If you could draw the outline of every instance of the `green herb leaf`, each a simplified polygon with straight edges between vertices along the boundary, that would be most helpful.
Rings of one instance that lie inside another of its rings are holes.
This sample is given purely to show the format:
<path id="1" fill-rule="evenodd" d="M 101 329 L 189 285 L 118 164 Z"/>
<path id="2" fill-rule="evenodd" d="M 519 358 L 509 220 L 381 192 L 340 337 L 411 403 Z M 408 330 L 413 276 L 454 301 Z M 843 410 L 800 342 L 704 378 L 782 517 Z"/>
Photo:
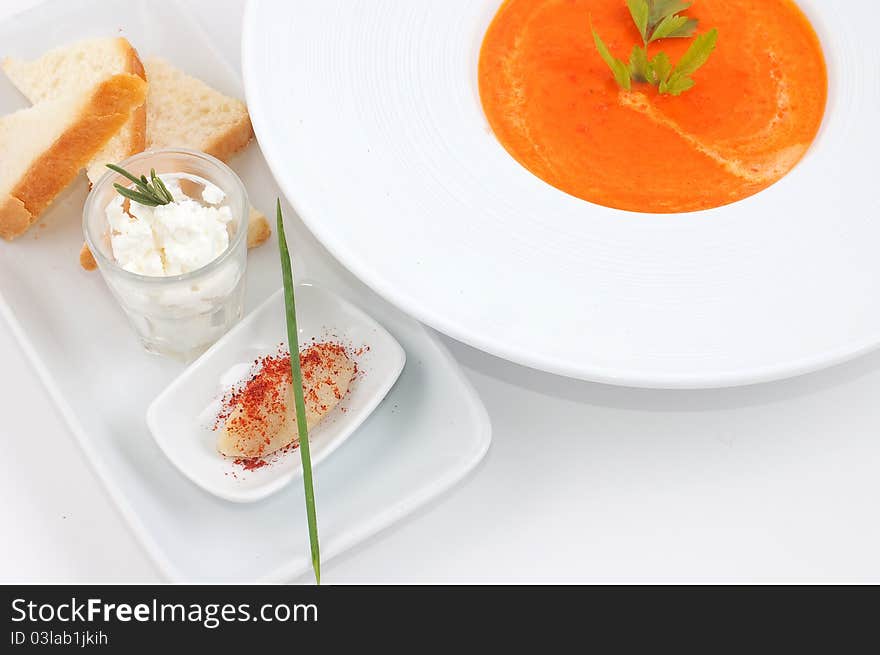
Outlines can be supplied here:
<path id="1" fill-rule="evenodd" d="M 173 198 L 170 192 L 160 177 L 156 174 L 155 169 L 151 169 L 151 175 L 153 184 L 155 188 L 159 195 L 169 202 L 173 202 Z"/>
<path id="2" fill-rule="evenodd" d="M 661 51 L 652 59 L 649 65 L 650 81 L 656 85 L 664 85 L 672 71 L 672 64 L 667 54 Z"/>
<path id="3" fill-rule="evenodd" d="M 122 175 L 133 182 L 138 187 L 145 191 L 149 191 L 148 183 L 145 177 L 138 178 L 124 169 L 114 164 L 106 164 L 106 167 Z"/>
<path id="4" fill-rule="evenodd" d="M 615 58 L 610 52 L 596 31 L 591 25 L 593 35 L 595 44 L 600 55 L 611 70 L 618 85 L 627 90 L 631 90 L 631 78 L 629 68 L 625 63 Z"/>
<path id="5" fill-rule="evenodd" d="M 630 73 L 633 80 L 641 82 L 645 82 L 649 81 L 649 65 L 646 50 L 642 47 L 638 45 L 634 45 L 629 60 Z"/>
<path id="6" fill-rule="evenodd" d="M 687 25 L 691 19 L 680 15 L 672 15 L 663 19 L 650 36 L 649 43 L 665 38 L 669 38 Z M 694 29 L 697 23 L 694 20 Z"/>
<path id="7" fill-rule="evenodd" d="M 173 202 L 173 197 L 153 168 L 151 172 L 152 183 L 143 175 L 139 178 L 119 166 L 112 164 L 105 164 L 108 168 L 121 175 L 134 183 L 135 189 L 127 188 L 120 184 L 114 182 L 114 187 L 120 195 L 133 201 L 146 206 L 154 206 L 165 205 Z"/>
<path id="8" fill-rule="evenodd" d="M 687 38 L 692 36 L 696 31 L 698 24 L 698 20 L 694 19 L 687 19 L 687 21 L 679 28 L 668 34 L 666 38 Z"/>
<path id="9" fill-rule="evenodd" d="M 677 96 L 693 87 L 696 83 L 691 77 L 698 69 L 704 65 L 714 50 L 717 42 L 718 32 L 714 28 L 708 32 L 695 38 L 691 45 L 676 65 L 666 83 L 661 83 L 659 87 L 660 93 L 666 93 Z"/>
<path id="10" fill-rule="evenodd" d="M 164 182 L 157 176 L 156 180 L 156 184 L 157 188 L 163 196 L 167 199 L 169 203 L 173 202 L 173 197 Z"/>
<path id="11" fill-rule="evenodd" d="M 673 76 L 690 76 L 706 63 L 716 46 L 718 35 L 718 30 L 714 27 L 712 30 L 696 37 L 689 48 L 677 63 L 673 72 Z"/>
<path id="12" fill-rule="evenodd" d="M 295 304 L 293 279 L 290 256 L 283 225 L 283 219 L 280 199 L 277 199 L 277 229 L 280 251 L 289 349 L 291 354 L 291 369 L 296 418 L 299 440 L 299 448 L 302 462 L 304 490 L 312 561 L 316 582 L 320 586 L 320 557 L 312 472 L 302 377 L 299 355 L 298 332 Z"/>
<path id="13" fill-rule="evenodd" d="M 660 23 L 664 18 L 685 11 L 694 3 L 681 0 L 650 0 L 649 27 L 651 29 Z"/>
<path id="14" fill-rule="evenodd" d="M 157 206 L 165 203 L 160 203 L 154 198 L 129 188 L 125 187 L 115 182 L 114 187 L 118 193 L 124 197 L 143 205 L 148 206 Z"/>
<path id="15" fill-rule="evenodd" d="M 662 93 L 671 94 L 669 95 L 677 96 L 693 87 L 695 85 L 695 81 L 690 77 L 678 75 L 673 75 L 668 82 L 661 83 L 659 90 Z"/>
<path id="16" fill-rule="evenodd" d="M 634 22 L 644 42 L 646 42 L 648 37 L 648 22 L 650 9 L 648 0 L 627 0 L 628 7 Z"/>

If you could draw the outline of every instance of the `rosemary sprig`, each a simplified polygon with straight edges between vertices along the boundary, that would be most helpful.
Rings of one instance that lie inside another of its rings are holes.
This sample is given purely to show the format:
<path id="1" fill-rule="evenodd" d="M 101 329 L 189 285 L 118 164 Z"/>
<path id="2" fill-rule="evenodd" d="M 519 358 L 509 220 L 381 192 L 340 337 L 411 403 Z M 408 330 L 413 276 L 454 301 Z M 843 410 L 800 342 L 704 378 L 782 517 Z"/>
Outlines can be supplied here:
<path id="1" fill-rule="evenodd" d="M 108 168 L 132 181 L 136 188 L 131 189 L 115 182 L 114 187 L 120 195 L 143 205 L 150 206 L 166 205 L 173 202 L 173 197 L 160 177 L 156 174 L 155 169 L 151 169 L 151 181 L 144 175 L 138 178 L 118 165 L 106 164 Z"/>
<path id="2" fill-rule="evenodd" d="M 304 400 L 302 376 L 299 357 L 298 332 L 295 305 L 293 281 L 289 251 L 283 226 L 283 220 L 280 199 L 277 199 L 277 229 L 280 252 L 285 302 L 287 329 L 291 364 L 292 380 L 301 458 L 312 562 L 317 584 L 320 584 L 320 557 L 310 452 Z"/>

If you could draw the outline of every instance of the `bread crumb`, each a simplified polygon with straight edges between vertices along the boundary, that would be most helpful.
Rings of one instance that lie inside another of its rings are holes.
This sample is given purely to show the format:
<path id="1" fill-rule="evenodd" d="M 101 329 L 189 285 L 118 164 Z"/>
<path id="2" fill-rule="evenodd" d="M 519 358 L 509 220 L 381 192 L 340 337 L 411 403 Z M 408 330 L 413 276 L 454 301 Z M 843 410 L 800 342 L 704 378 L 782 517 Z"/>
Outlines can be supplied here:
<path id="1" fill-rule="evenodd" d="M 251 206 L 248 225 L 247 245 L 249 249 L 260 245 L 267 241 L 271 234 L 271 229 L 265 215 Z"/>
<path id="2" fill-rule="evenodd" d="M 79 261 L 82 268 L 88 271 L 93 271 L 97 269 L 97 263 L 93 255 L 86 244 L 84 243 L 80 252 Z"/>

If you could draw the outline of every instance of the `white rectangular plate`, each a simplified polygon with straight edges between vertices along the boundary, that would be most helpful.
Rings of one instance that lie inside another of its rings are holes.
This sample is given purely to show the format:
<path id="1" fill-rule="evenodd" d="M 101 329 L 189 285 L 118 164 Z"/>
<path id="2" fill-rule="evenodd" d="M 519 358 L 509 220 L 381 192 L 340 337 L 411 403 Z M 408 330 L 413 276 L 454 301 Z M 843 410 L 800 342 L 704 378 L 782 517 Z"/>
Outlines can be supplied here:
<path id="1" fill-rule="evenodd" d="M 246 470 L 218 453 L 216 424 L 224 395 L 251 374 L 256 360 L 286 348 L 287 338 L 283 289 L 278 290 L 171 383 L 148 408 L 147 423 L 158 445 L 175 466 L 202 489 L 232 502 L 253 502 L 271 495 L 302 475 L 301 455 L 296 449 L 267 457 L 268 466 Z M 403 371 L 406 352 L 384 328 L 358 308 L 328 290 L 312 284 L 299 284 L 296 289 L 298 337 L 301 349 L 314 342 L 335 341 L 346 347 L 357 366 L 358 373 L 341 402 L 309 432 L 312 464 L 315 468 L 350 437 L 386 396 Z"/>
<path id="2" fill-rule="evenodd" d="M 167 577 L 176 581 L 205 582 L 283 581 L 301 574 L 311 568 L 302 488 L 294 484 L 260 503 L 241 505 L 221 500 L 196 487 L 173 467 L 151 438 L 144 418 L 149 402 L 184 369 L 180 364 L 144 354 L 99 275 L 80 270 L 77 257 L 82 240 L 80 221 L 87 185 L 81 179 L 28 234 L 11 243 L 0 242 L 0 309 L 117 505 Z M 450 355 L 429 331 L 382 301 L 339 267 L 286 207 L 288 239 L 294 254 L 296 277 L 314 279 L 354 301 L 389 330 L 407 352 L 407 365 L 396 387 L 360 430 L 316 471 L 316 493 L 323 558 L 328 559 L 387 526 L 460 480 L 484 456 L 490 441 L 490 427 L 484 407 Z M 145 55 L 160 55 L 225 92 L 243 97 L 240 82 L 182 8 L 172 2 L 89 0 L 55 0 L 0 24 L 0 55 L 34 56 L 47 49 L 79 38 L 123 34 Z M 249 255 L 247 310 L 256 307 L 278 288 L 281 277 L 275 237 Z M 256 143 L 231 163 L 245 182 L 254 205 L 268 214 L 278 191 Z M 0 73 L 0 113 L 26 106 L 26 102 Z M 35 443 L 36 448 L 51 451 L 52 443 Z"/>

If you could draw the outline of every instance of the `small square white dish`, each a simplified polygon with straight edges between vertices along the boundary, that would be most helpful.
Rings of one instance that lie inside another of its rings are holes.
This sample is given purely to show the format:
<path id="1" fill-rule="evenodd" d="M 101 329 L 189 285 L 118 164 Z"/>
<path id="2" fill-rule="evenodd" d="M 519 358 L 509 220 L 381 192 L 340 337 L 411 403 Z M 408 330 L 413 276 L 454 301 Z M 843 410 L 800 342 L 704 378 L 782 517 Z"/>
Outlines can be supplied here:
<path id="1" fill-rule="evenodd" d="M 215 426 L 224 394 L 251 374 L 255 360 L 288 348 L 283 290 L 279 289 L 175 379 L 151 404 L 147 411 L 147 423 L 158 446 L 180 472 L 205 491 L 232 502 L 255 502 L 271 495 L 302 475 L 301 457 L 298 448 L 267 456 L 265 466 L 247 468 L 220 454 L 216 447 L 218 435 Z M 334 341 L 343 344 L 356 363 L 358 372 L 343 400 L 310 431 L 312 465 L 316 467 L 351 436 L 387 395 L 402 372 L 406 358 L 403 348 L 383 327 L 361 310 L 339 296 L 311 282 L 296 286 L 298 337 L 302 349 L 314 342 Z"/>

